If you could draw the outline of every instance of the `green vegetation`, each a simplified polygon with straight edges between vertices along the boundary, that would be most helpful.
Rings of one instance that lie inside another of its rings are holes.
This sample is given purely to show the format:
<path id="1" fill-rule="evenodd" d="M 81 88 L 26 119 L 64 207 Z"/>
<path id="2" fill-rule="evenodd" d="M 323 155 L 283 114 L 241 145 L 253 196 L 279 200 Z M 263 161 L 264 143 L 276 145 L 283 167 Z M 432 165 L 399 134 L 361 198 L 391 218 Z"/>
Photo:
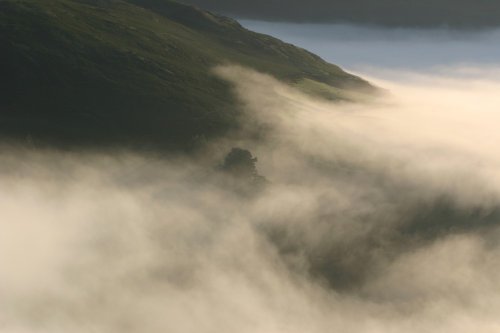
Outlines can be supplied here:
<path id="1" fill-rule="evenodd" d="M 265 35 L 251 32 L 241 27 L 236 21 L 209 13 L 193 7 L 165 0 L 0 0 L 0 134 L 4 137 L 60 145 L 114 145 L 183 148 L 190 146 L 197 138 L 218 135 L 237 126 L 238 103 L 231 93 L 230 84 L 212 75 L 212 68 L 219 64 L 238 64 L 271 74 L 284 81 L 295 84 L 305 79 L 333 87 L 331 98 L 342 98 L 334 93 L 340 89 L 362 88 L 372 89 L 368 83 L 304 50 Z"/>

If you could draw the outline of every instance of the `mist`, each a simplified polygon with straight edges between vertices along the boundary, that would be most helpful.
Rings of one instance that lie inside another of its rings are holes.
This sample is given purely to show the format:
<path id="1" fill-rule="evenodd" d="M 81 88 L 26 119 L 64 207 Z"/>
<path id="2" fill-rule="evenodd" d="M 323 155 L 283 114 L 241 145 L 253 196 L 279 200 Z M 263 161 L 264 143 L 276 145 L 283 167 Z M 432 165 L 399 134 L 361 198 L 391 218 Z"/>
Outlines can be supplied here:
<path id="1" fill-rule="evenodd" d="M 136 152 L 66 152 L 2 145 L 0 157 L 0 263 L 0 330 L 7 333 L 64 332 L 364 332 L 498 332 L 500 252 L 498 221 L 500 217 L 500 158 L 497 154 L 500 76 L 493 68 L 457 66 L 434 73 L 380 67 L 362 74 L 387 92 L 379 98 L 361 103 L 325 101 L 313 98 L 267 75 L 236 66 L 218 67 L 213 74 L 230 81 L 244 109 L 241 130 L 209 143 L 194 156 L 153 156 Z M 233 146 L 248 149 L 258 158 L 258 173 L 267 179 L 263 187 L 244 189 L 250 185 L 221 171 L 220 165 Z"/>

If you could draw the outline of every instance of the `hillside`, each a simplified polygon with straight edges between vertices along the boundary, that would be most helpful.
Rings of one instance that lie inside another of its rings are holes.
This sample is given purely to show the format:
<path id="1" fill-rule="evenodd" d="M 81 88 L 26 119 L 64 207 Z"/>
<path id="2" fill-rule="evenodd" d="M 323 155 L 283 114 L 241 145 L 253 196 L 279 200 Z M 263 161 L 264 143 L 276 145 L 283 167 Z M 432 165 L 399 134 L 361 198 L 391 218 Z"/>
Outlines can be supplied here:
<path id="1" fill-rule="evenodd" d="M 348 23 L 376 25 L 395 27 L 420 27 L 424 28 L 447 27 L 462 29 L 490 28 L 500 26 L 500 2 L 491 0 L 420 0 L 416 1 L 400 0 L 278 0 L 271 1 L 267 0 L 183 0 L 184 2 L 198 5 L 208 9 L 241 18 L 263 20 L 297 22 Z"/>
<path id="2" fill-rule="evenodd" d="M 3 138 L 59 145 L 96 145 L 110 144 L 183 148 L 191 145 L 195 138 L 217 135 L 237 126 L 238 103 L 232 95 L 229 84 L 213 75 L 212 68 L 219 64 L 238 64 L 271 74 L 284 81 L 299 85 L 310 80 L 338 88 L 372 88 L 366 81 L 349 74 L 306 51 L 268 36 L 245 30 L 236 21 L 189 6 L 165 0 L 0 0 L 0 115 L 0 134 Z"/>

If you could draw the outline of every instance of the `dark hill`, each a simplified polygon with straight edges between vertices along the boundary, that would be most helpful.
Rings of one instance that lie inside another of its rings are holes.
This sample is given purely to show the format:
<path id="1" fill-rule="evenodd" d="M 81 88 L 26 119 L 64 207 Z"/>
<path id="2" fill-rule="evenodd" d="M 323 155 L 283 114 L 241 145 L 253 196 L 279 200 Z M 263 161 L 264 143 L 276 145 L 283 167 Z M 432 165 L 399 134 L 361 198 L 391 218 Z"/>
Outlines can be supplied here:
<path id="1" fill-rule="evenodd" d="M 226 63 L 240 64 L 273 75 L 282 80 L 294 84 L 311 80 L 339 88 L 371 88 L 366 82 L 304 50 L 271 37 L 245 30 L 236 21 L 189 6 L 165 0 L 0 0 L 0 135 L 5 139 L 26 140 L 63 146 L 82 145 L 123 145 L 185 148 L 197 137 L 218 135 L 237 125 L 238 106 L 227 83 L 210 73 L 213 66 Z"/>

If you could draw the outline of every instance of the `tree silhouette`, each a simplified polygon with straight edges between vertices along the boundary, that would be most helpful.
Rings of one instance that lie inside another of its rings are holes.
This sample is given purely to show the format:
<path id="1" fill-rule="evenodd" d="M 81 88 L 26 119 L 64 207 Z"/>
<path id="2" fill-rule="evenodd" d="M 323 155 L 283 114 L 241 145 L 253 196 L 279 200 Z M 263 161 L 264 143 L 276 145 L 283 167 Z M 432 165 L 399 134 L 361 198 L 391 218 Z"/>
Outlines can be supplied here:
<path id="1" fill-rule="evenodd" d="M 264 176 L 259 175 L 256 166 L 257 158 L 253 156 L 249 150 L 238 148 L 232 148 L 232 150 L 227 154 L 220 169 L 230 175 L 232 186 L 238 189 L 239 192 L 248 194 L 255 193 L 268 183 Z"/>
<path id="2" fill-rule="evenodd" d="M 233 148 L 226 156 L 223 163 L 222 168 L 223 170 L 232 174 L 236 176 L 245 177 L 252 177 L 258 175 L 256 167 L 257 158 L 253 157 L 250 151 L 244 149 L 238 148 Z"/>

